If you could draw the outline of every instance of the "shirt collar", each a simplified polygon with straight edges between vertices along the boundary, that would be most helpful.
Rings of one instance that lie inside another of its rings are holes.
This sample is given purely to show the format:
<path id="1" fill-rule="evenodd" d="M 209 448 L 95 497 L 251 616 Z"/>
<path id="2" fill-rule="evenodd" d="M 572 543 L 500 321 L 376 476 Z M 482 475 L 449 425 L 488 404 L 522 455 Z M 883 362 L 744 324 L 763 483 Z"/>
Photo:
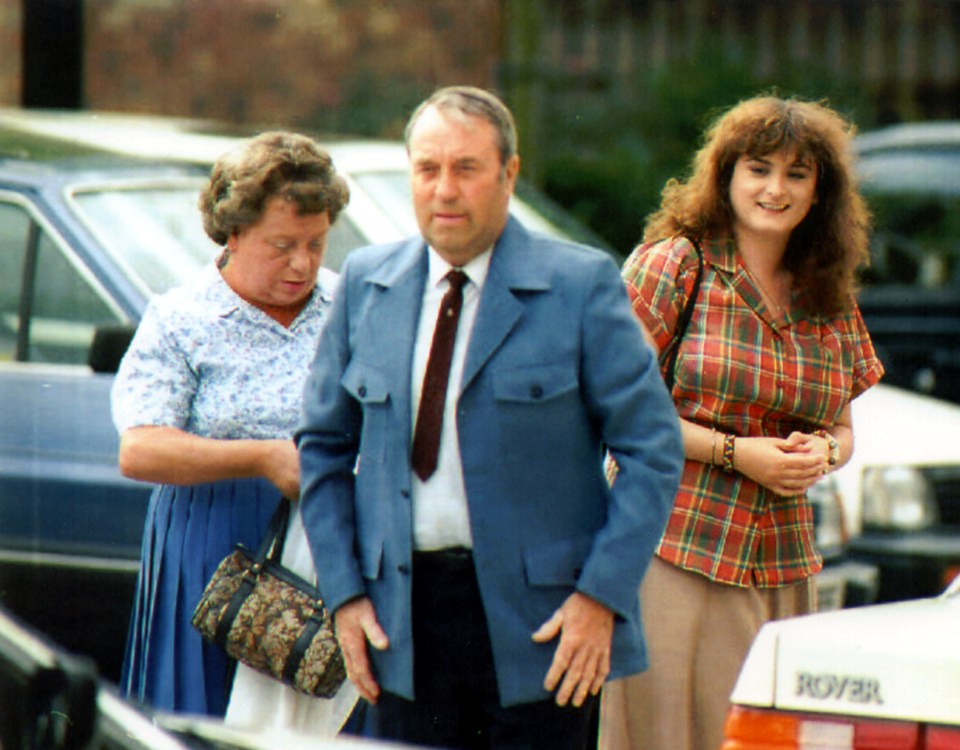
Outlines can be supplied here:
<path id="1" fill-rule="evenodd" d="M 215 264 L 211 263 L 206 266 L 202 272 L 204 278 L 208 280 L 207 303 L 220 317 L 227 317 L 236 313 L 240 313 L 249 316 L 269 316 L 254 305 L 246 301 L 235 292 L 226 281 Z M 333 272 L 321 267 L 318 277 L 317 283 L 308 302 L 290 327 L 291 331 L 312 313 L 314 308 L 323 308 L 331 303 L 338 276 Z"/>
<path id="2" fill-rule="evenodd" d="M 489 270 L 493 247 L 470 260 L 467 264 L 459 268 L 467 275 L 470 282 L 476 286 L 478 290 L 482 288 Z M 436 287 L 445 276 L 454 267 L 439 255 L 433 248 L 428 246 L 428 282 L 431 287 Z"/>
<path id="3" fill-rule="evenodd" d="M 728 274 L 736 273 L 738 265 L 738 255 L 735 240 L 727 235 L 711 235 L 700 238 L 700 245 L 704 260 L 713 266 Z"/>

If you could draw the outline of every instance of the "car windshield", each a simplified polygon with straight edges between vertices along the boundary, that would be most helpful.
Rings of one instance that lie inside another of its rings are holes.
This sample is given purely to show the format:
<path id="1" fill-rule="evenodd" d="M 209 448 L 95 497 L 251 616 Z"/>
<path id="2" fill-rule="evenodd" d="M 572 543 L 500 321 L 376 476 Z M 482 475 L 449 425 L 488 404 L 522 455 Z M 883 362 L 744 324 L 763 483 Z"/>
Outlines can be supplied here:
<path id="1" fill-rule="evenodd" d="M 126 270 L 129 276 L 154 294 L 163 292 L 181 283 L 214 257 L 218 249 L 204 232 L 198 208 L 199 183 L 185 182 L 181 184 L 133 186 L 120 188 L 84 189 L 73 194 L 74 204 L 82 220 Z"/>
<path id="2" fill-rule="evenodd" d="M 371 172 L 359 172 L 352 175 L 358 185 L 385 214 L 398 231 L 401 236 L 409 236 L 419 232 L 412 204 L 412 196 L 407 172 L 398 170 Z"/>
<path id="3" fill-rule="evenodd" d="M 197 205 L 201 182 L 185 179 L 178 182 L 85 187 L 72 192 L 72 205 L 82 221 L 114 257 L 130 278 L 149 295 L 158 294 L 182 283 L 215 256 L 219 249 L 205 234 Z M 371 242 L 394 240 L 413 235 L 418 231 L 412 204 L 409 181 L 405 169 L 350 172 L 353 183 L 351 205 L 330 231 L 325 262 L 326 267 L 338 270 L 347 254 L 357 247 Z M 528 229 L 604 247 L 603 242 L 534 191 L 521 187 L 523 197 L 515 197 L 511 203 L 511 211 Z"/>
<path id="4" fill-rule="evenodd" d="M 931 149 L 919 151 L 895 151 L 863 155 L 860 167 L 863 189 L 874 217 L 874 230 L 871 243 L 872 265 L 863 279 L 869 285 L 917 285 L 931 289 L 960 285 L 960 180 L 960 152 Z"/>

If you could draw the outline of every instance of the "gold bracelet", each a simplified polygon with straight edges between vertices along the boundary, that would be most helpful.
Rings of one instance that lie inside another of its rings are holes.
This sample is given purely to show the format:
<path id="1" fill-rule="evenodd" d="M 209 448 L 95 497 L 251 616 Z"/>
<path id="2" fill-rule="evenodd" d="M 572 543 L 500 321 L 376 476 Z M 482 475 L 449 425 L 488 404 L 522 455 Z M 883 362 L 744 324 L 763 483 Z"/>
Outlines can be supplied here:
<path id="1" fill-rule="evenodd" d="M 735 444 L 735 436 L 732 434 L 725 434 L 723 439 L 722 458 L 722 467 L 725 472 L 734 472 Z"/>

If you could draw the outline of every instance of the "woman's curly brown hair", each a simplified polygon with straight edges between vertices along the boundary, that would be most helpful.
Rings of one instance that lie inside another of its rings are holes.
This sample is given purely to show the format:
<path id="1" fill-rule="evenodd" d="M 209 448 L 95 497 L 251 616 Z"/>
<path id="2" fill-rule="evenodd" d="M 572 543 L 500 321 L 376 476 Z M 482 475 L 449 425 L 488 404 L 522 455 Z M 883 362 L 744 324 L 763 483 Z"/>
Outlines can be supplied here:
<path id="1" fill-rule="evenodd" d="M 301 215 L 327 213 L 332 225 L 349 199 L 349 190 L 343 178 L 337 174 L 329 154 L 310 138 L 295 133 L 272 131 L 256 136 L 218 159 L 212 168 L 209 182 L 200 195 L 200 208 L 206 233 L 219 245 L 224 245 L 232 234 L 254 223 L 262 216 L 268 201 L 275 197 L 281 197 L 296 204 Z"/>
<path id="2" fill-rule="evenodd" d="M 857 289 L 857 270 L 869 264 L 870 214 L 859 191 L 853 165 L 851 142 L 856 127 L 825 104 L 761 95 L 741 102 L 717 118 L 705 133 L 704 144 L 693 159 L 691 176 L 686 180 L 670 179 L 663 189 L 661 207 L 648 217 L 644 232 L 645 242 L 676 235 L 699 236 L 732 236 L 734 217 L 728 191 L 736 161 L 743 155 L 757 157 L 784 150 L 817 163 L 816 201 L 804 219 L 792 232 L 784 258 L 784 266 L 792 273 L 796 290 L 805 309 L 812 314 L 828 316 L 850 309 Z"/>

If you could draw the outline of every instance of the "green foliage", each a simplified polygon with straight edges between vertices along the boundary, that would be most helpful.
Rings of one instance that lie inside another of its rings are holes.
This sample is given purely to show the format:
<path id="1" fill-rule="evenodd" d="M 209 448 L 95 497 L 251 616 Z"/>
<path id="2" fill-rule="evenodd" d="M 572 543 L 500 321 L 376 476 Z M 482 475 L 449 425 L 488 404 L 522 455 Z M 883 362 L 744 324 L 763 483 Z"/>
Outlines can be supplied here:
<path id="1" fill-rule="evenodd" d="M 646 216 L 658 206 L 661 189 L 668 178 L 685 176 L 706 124 L 722 111 L 741 100 L 764 92 L 813 100 L 824 100 L 866 129 L 874 123 L 876 114 L 861 90 L 851 84 L 843 84 L 834 72 L 809 66 L 793 66 L 772 77 L 764 78 L 709 44 L 692 60 L 671 62 L 647 80 L 635 82 L 630 92 L 614 94 L 611 86 L 577 87 L 575 81 L 565 82 L 544 119 L 550 123 L 550 148 L 543 149 L 542 186 L 549 196 L 568 209 L 621 252 L 628 252 L 639 241 Z"/>

